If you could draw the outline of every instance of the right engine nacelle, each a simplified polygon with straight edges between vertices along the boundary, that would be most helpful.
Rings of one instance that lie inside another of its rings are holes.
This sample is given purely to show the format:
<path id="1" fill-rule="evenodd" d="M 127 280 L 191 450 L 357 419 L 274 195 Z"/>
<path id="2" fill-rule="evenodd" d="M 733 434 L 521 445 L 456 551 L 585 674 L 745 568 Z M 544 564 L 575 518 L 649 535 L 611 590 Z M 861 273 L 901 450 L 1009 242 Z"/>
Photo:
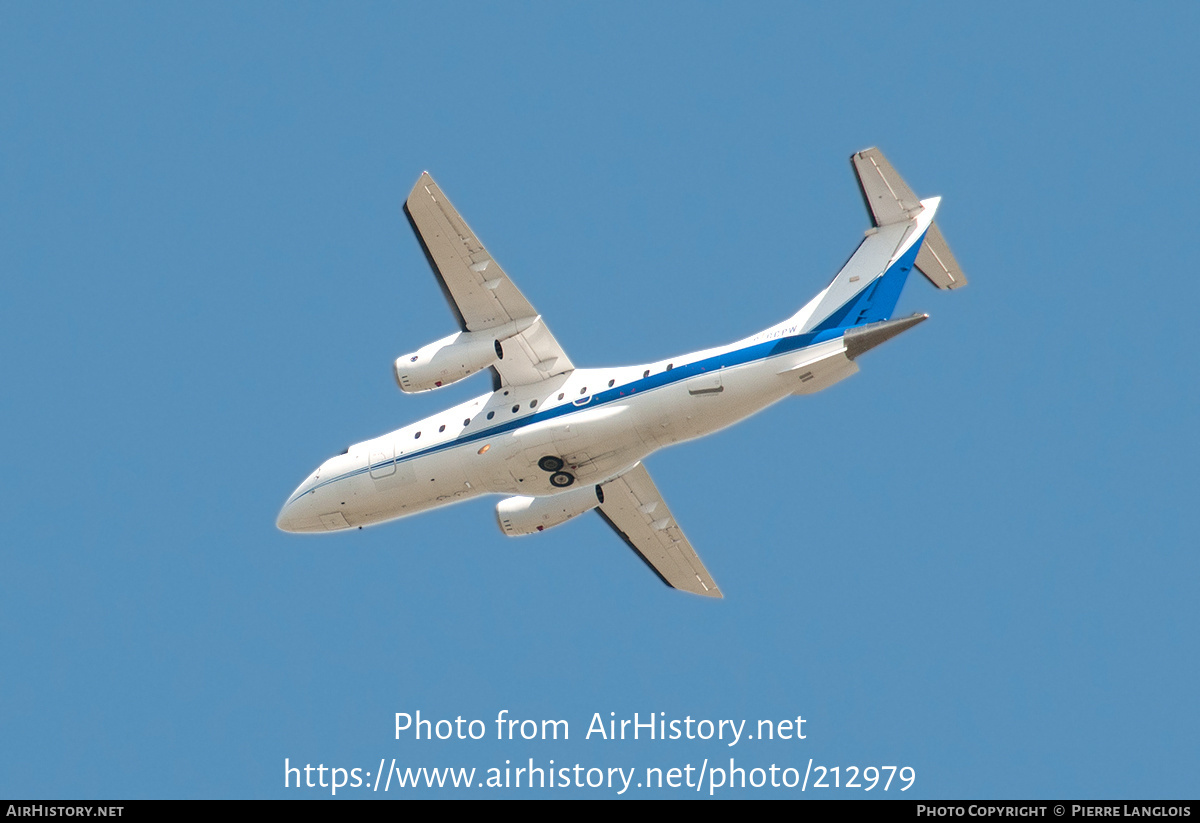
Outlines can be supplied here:
<path id="1" fill-rule="evenodd" d="M 503 348 L 500 340 L 491 331 L 485 332 L 461 332 L 427 345 L 415 352 L 397 358 L 394 364 L 394 373 L 400 389 L 409 393 L 427 391 L 455 382 L 491 366 L 503 358 Z"/>
<path id="2" fill-rule="evenodd" d="M 497 519 L 501 529 L 507 536 L 515 536 L 532 534 L 560 524 L 594 508 L 604 501 L 601 487 L 590 485 L 547 497 L 536 497 L 516 496 L 501 501 L 496 508 Z"/>

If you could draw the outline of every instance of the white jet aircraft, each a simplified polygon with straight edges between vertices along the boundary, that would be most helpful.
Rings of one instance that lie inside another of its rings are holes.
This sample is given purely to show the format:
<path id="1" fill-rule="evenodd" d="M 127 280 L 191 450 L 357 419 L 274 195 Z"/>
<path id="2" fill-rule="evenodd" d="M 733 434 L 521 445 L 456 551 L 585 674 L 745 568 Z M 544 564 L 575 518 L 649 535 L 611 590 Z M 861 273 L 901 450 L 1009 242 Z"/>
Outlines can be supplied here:
<path id="1" fill-rule="evenodd" d="M 941 290 L 964 286 L 965 278 L 933 220 L 941 198 L 919 200 L 876 148 L 850 158 L 874 225 L 833 281 L 797 313 L 777 325 L 732 344 L 642 365 L 608 368 L 576 368 L 545 322 L 463 220 L 427 172 L 420 176 L 403 208 L 462 330 L 394 361 L 395 378 L 403 392 L 429 391 L 489 369 L 494 390 L 396 431 L 354 445 L 321 464 L 288 498 L 277 519 L 278 528 L 292 532 L 328 532 L 380 523 L 485 494 L 509 494 L 496 508 L 500 529 L 509 536 L 537 533 L 593 509 L 668 586 L 710 597 L 723 596 L 670 511 L 642 461 L 656 450 L 723 429 L 790 395 L 815 393 L 857 372 L 857 357 L 928 318 L 926 314 L 890 319 L 909 273 L 914 267 Z"/>

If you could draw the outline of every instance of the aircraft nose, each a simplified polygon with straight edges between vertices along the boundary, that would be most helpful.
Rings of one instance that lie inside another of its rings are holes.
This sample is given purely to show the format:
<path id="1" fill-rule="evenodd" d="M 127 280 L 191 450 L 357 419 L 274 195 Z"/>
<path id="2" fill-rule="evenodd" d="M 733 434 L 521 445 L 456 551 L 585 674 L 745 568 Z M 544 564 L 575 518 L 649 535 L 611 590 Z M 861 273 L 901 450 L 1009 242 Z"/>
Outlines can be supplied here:
<path id="1" fill-rule="evenodd" d="M 277 517 L 276 524 L 281 531 L 296 533 L 322 531 L 324 527 L 312 504 L 312 494 L 298 492 L 305 487 L 302 485 L 282 507 Z"/>
<path id="2" fill-rule="evenodd" d="M 297 531 L 298 519 L 295 512 L 291 510 L 291 504 L 285 503 L 278 515 L 276 523 L 277 528 L 286 532 L 293 532 Z"/>

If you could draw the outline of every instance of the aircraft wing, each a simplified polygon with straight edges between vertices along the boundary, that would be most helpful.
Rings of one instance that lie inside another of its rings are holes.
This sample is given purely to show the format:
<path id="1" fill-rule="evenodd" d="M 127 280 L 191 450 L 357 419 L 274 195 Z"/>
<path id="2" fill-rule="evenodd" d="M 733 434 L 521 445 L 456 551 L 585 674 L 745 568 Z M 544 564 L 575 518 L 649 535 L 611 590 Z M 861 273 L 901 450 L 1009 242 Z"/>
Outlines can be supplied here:
<path id="1" fill-rule="evenodd" d="M 722 598 L 722 594 L 678 525 L 644 466 L 640 463 L 619 477 L 602 485 L 603 501 L 597 509 L 601 516 L 617 533 L 668 586 L 708 597 Z"/>
<path id="2" fill-rule="evenodd" d="M 447 300 L 455 314 L 463 331 L 482 331 L 522 320 L 536 319 L 525 331 L 504 341 L 504 358 L 494 366 L 500 377 L 500 385 L 521 385 L 539 382 L 549 377 L 571 371 L 574 366 L 537 313 L 457 212 L 426 171 L 421 175 L 405 203 L 404 210 Z"/>

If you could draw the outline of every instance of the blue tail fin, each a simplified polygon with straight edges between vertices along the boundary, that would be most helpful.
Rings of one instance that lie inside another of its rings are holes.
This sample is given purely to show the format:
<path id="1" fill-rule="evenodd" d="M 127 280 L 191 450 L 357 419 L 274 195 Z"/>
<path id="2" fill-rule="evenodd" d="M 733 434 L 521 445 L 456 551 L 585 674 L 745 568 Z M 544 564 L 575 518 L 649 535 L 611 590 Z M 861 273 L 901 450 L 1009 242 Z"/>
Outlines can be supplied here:
<path id="1" fill-rule="evenodd" d="M 940 197 L 919 201 L 877 148 L 854 154 L 851 159 L 863 197 L 874 224 L 859 247 L 824 292 L 818 295 L 796 318 L 803 320 L 803 332 L 858 326 L 891 318 L 910 272 L 915 268 L 940 288 L 956 288 L 966 284 L 966 279 L 933 221 Z"/>

